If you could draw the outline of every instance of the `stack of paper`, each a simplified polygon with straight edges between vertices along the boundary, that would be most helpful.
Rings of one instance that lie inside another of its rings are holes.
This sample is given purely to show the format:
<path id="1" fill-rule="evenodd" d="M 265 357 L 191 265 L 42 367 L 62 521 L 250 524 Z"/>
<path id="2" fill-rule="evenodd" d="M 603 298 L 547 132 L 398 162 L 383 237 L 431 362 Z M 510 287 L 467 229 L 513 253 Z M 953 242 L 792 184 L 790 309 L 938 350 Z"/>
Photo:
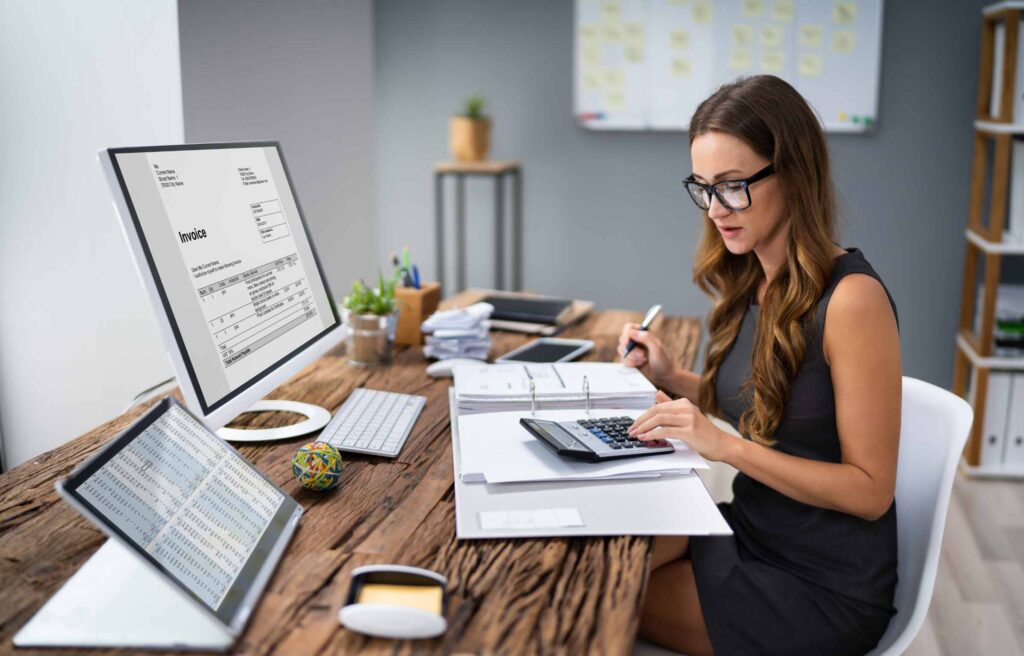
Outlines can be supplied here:
<path id="1" fill-rule="evenodd" d="M 456 400 L 460 414 L 539 409 L 585 409 L 589 395 L 589 407 L 615 409 L 646 409 L 655 403 L 656 388 L 637 370 L 620 364 L 583 362 L 546 364 L 519 363 L 458 365 L 454 371 Z"/>
<path id="2" fill-rule="evenodd" d="M 688 474 L 694 469 L 709 468 L 703 458 L 684 443 L 672 440 L 676 452 L 663 455 L 620 459 L 608 462 L 590 463 L 559 456 L 519 424 L 519 418 L 535 416 L 528 412 L 503 412 L 486 414 L 462 415 L 458 416 L 458 431 L 461 438 L 460 469 L 457 474 L 464 483 L 514 483 L 548 481 L 610 480 L 626 478 L 655 478 L 663 476 Z M 585 418 L 583 410 L 561 410 L 557 411 L 537 411 L 535 418 L 553 421 L 570 421 Z M 639 416 L 640 411 L 602 410 L 591 410 L 590 417 Z"/>
<path id="3" fill-rule="evenodd" d="M 484 360 L 488 357 L 491 345 L 489 318 L 494 309 L 489 303 L 478 303 L 466 308 L 437 312 L 421 324 L 421 331 L 429 336 L 425 337 L 424 355 L 441 360 L 455 358 L 468 358 Z"/>

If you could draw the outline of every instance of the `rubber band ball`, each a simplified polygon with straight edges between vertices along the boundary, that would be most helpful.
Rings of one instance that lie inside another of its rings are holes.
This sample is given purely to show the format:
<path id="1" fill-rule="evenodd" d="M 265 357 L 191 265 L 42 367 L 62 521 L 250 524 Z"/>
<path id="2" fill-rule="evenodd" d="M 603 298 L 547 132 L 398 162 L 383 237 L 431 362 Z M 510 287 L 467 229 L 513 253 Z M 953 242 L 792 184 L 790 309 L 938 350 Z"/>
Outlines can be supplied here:
<path id="1" fill-rule="evenodd" d="M 306 444 L 299 448 L 292 460 L 292 472 L 299 483 L 309 489 L 317 491 L 327 491 L 335 488 L 340 484 L 342 471 L 344 464 L 340 452 L 328 443 L 316 441 Z"/>

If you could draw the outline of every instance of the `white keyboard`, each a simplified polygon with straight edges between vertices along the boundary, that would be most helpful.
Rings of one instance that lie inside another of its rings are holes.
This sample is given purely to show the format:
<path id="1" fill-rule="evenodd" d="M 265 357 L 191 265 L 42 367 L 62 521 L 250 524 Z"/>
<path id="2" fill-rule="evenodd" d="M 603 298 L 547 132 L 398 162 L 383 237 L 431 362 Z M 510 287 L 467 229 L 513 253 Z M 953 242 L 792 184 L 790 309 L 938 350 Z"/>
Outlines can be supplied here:
<path id="1" fill-rule="evenodd" d="M 321 440 L 326 441 L 340 450 L 389 457 L 397 456 L 424 406 L 427 397 L 361 388 L 357 388 L 350 395 L 319 436 Z"/>

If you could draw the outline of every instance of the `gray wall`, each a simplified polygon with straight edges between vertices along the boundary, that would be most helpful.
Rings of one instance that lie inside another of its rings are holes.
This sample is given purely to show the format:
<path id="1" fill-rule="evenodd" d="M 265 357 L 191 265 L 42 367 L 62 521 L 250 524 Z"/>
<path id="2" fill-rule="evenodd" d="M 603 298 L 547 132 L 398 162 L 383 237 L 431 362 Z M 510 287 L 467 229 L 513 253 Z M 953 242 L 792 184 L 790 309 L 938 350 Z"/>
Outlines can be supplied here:
<path id="1" fill-rule="evenodd" d="M 691 258 L 698 234 L 698 214 L 677 182 L 691 170 L 685 133 L 593 132 L 578 128 L 572 117 L 573 3 L 569 0 L 432 0 L 428 1 L 378 0 L 376 7 L 379 232 L 381 250 L 411 242 L 424 263 L 433 263 L 431 163 L 447 158 L 447 119 L 467 94 L 478 90 L 486 96 L 494 122 L 492 158 L 522 159 L 525 173 L 525 288 L 592 299 L 602 307 L 644 308 L 659 301 L 672 313 L 704 315 L 709 303 L 690 282 Z M 947 387 L 950 383 L 963 256 L 979 36 L 981 0 L 888 0 L 885 10 L 878 130 L 867 136 L 829 136 L 845 219 L 840 243 L 862 248 L 890 288 L 900 310 L 904 372 Z M 490 209 L 486 187 L 470 185 L 470 284 L 490 285 Z"/>
<path id="2" fill-rule="evenodd" d="M 373 20 L 372 0 L 277 2 L 273 0 L 179 0 L 182 83 L 186 138 L 189 142 L 270 139 L 280 140 L 297 192 L 334 296 L 340 298 L 355 278 L 373 275 L 377 267 L 374 211 Z"/>

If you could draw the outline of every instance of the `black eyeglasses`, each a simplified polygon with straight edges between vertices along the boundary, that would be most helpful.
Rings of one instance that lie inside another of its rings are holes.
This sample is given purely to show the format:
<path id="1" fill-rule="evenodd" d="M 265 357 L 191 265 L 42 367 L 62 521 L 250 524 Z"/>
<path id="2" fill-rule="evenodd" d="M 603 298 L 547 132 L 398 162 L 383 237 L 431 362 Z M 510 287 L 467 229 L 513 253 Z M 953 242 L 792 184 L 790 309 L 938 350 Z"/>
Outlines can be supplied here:
<path id="1" fill-rule="evenodd" d="M 774 174 L 774 166 L 770 164 L 746 179 L 721 181 L 712 185 L 707 185 L 696 181 L 692 175 L 682 181 L 695 204 L 702 210 L 706 210 L 710 208 L 712 193 L 725 208 L 731 211 L 741 211 L 750 207 L 751 201 L 749 190 L 750 185 Z"/>

